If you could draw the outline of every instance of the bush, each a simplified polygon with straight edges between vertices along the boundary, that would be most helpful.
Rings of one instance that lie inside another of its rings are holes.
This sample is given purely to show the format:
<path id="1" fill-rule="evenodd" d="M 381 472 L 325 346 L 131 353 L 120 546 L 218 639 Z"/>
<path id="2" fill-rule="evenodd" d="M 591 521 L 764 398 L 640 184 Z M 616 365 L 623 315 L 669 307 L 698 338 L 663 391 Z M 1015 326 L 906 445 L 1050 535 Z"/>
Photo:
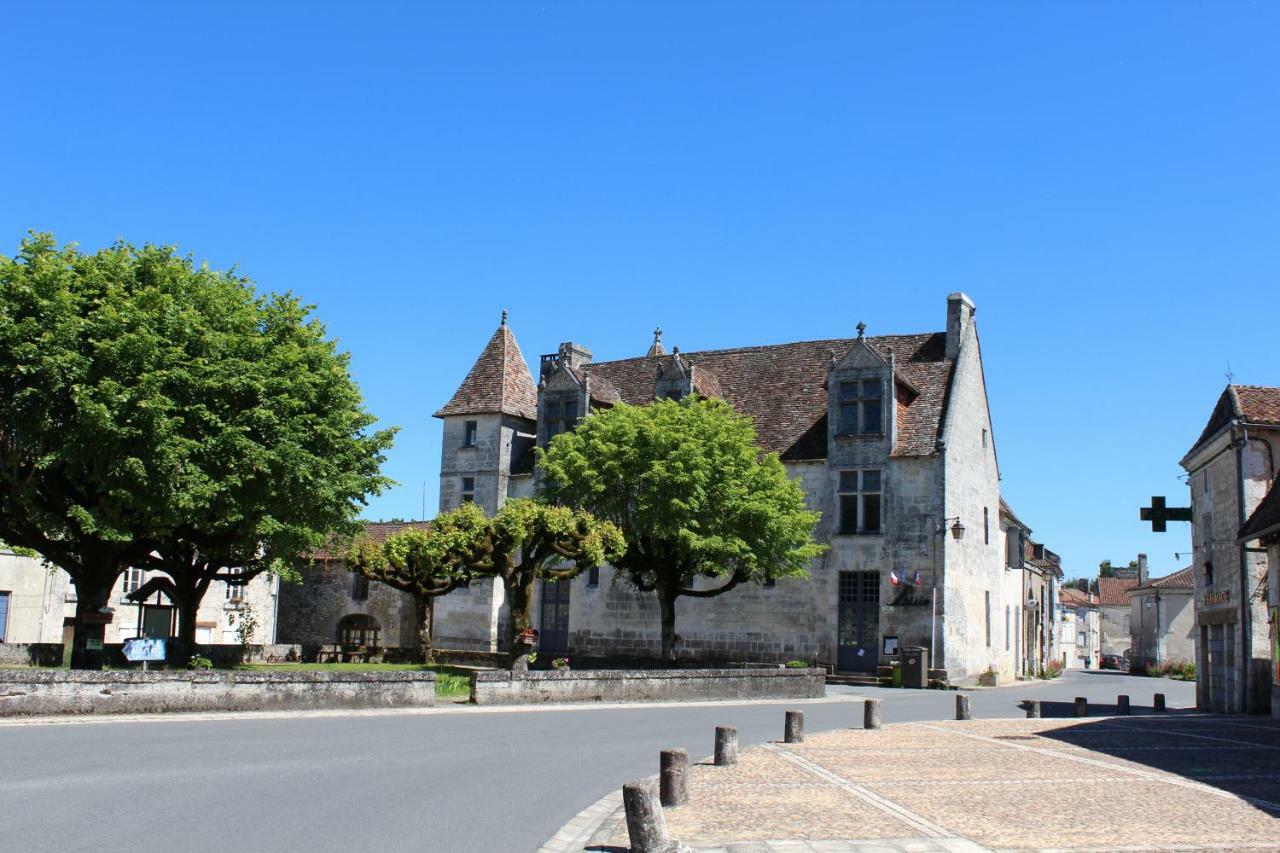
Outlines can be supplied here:
<path id="1" fill-rule="evenodd" d="M 1194 681 L 1196 678 L 1196 666 L 1194 662 L 1188 661 L 1170 663 L 1168 674 L 1172 679 L 1187 681 Z"/>
<path id="2" fill-rule="evenodd" d="M 800 660 L 787 661 L 785 665 L 788 668 L 793 668 L 797 669 L 804 668 L 809 668 L 810 664 L 806 661 Z"/>
<path id="3" fill-rule="evenodd" d="M 1061 676 L 1063 669 L 1063 665 L 1060 661 L 1052 660 L 1041 670 L 1038 677 L 1045 680 L 1049 680 Z"/>
<path id="4" fill-rule="evenodd" d="M 190 658 L 187 665 L 190 670 L 207 670 L 212 669 L 213 665 L 212 661 L 207 657 L 196 655 Z"/>

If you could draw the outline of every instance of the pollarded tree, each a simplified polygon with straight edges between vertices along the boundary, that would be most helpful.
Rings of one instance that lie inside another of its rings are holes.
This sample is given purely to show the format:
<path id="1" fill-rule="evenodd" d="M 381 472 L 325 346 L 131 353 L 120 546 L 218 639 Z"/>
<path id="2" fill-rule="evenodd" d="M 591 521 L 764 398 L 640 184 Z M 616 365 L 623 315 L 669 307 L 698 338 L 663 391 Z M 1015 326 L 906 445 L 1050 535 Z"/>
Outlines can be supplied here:
<path id="1" fill-rule="evenodd" d="M 628 548 L 614 563 L 638 590 L 657 593 L 661 615 L 661 653 L 663 661 L 674 663 L 676 650 L 675 605 L 679 597 L 706 598 L 721 595 L 743 583 L 806 576 L 809 563 L 826 549 L 812 538 L 820 514 L 805 509 L 803 490 L 788 477 L 776 454 L 759 451 L 753 424 L 722 401 L 691 396 L 679 401 L 662 400 L 643 407 L 620 404 L 587 417 L 573 431 L 556 436 L 547 451 L 539 453 L 543 496 L 552 501 L 585 509 L 620 526 Z M 699 577 L 715 580 L 714 585 L 697 584 Z"/>
<path id="2" fill-rule="evenodd" d="M 596 519 L 589 512 L 529 499 L 508 500 L 487 523 L 486 535 L 476 543 L 465 562 L 474 575 L 495 577 L 501 579 L 510 613 L 509 642 L 510 663 L 515 667 L 525 651 L 520 642 L 520 635 L 531 628 L 531 606 L 535 582 L 540 579 L 566 582 L 586 570 L 607 561 L 615 562 L 625 553 L 626 543 L 621 532 L 614 524 Z"/>
<path id="3" fill-rule="evenodd" d="M 72 666 L 101 667 L 104 612 L 116 578 L 126 567 L 193 551 L 208 560 L 222 561 L 227 554 L 275 554 L 305 543 L 318 544 L 334 528 L 352 524 L 364 497 L 388 483 L 378 472 L 391 431 L 368 432 L 374 419 L 363 409 L 345 359 L 292 296 L 259 297 L 245 278 L 194 264 L 170 248 L 120 243 L 88 256 L 71 245 L 58 248 L 50 235 L 32 235 L 15 258 L 0 258 L 0 408 L 0 536 L 14 545 L 31 548 L 68 572 L 78 591 Z"/>
<path id="4" fill-rule="evenodd" d="M 431 663 L 434 600 L 468 582 L 472 578 L 470 562 L 489 533 L 489 521 L 475 504 L 468 503 L 455 510 L 443 513 L 427 525 L 407 529 L 394 534 L 379 544 L 364 536 L 358 538 L 347 553 L 346 563 L 353 571 L 411 595 L 415 603 L 417 618 L 417 651 L 421 660 Z"/>

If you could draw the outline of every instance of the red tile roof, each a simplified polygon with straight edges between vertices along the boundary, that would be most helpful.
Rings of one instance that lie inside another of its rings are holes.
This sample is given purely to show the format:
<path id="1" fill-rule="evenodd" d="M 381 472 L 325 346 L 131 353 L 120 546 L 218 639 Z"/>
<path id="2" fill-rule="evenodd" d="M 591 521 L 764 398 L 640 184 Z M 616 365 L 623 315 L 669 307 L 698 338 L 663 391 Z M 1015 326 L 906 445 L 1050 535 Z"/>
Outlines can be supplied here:
<path id="1" fill-rule="evenodd" d="M 440 418 L 455 415 L 503 413 L 531 420 L 537 420 L 537 393 L 529 370 L 514 336 L 506 322 L 504 313 L 503 322 L 495 332 L 477 360 L 449 402 L 433 415 Z"/>
<path id="2" fill-rule="evenodd" d="M 760 445 L 789 460 L 820 459 L 826 456 L 827 373 L 832 359 L 842 360 L 856 341 L 851 338 L 802 342 L 680 354 L 693 364 L 697 388 L 726 400 L 739 412 L 754 419 Z M 915 389 L 899 400 L 896 456 L 921 456 L 935 453 L 954 361 L 945 358 L 945 333 L 874 337 L 865 339 L 885 357 L 895 354 L 895 371 Z M 670 360 L 669 356 L 642 357 L 590 364 L 591 385 L 603 379 L 620 400 L 638 406 L 652 401 L 658 369 Z"/>
<path id="3" fill-rule="evenodd" d="M 1191 567 L 1187 567 L 1164 577 L 1149 580 L 1148 583 L 1135 589 L 1183 590 L 1190 591 L 1194 588 L 1193 571 Z"/>
<path id="4" fill-rule="evenodd" d="M 364 533 L 374 544 L 380 544 L 393 535 L 408 529 L 429 527 L 430 522 L 416 521 L 377 521 L 373 522 L 364 522 Z M 336 542 L 327 547 L 316 550 L 310 555 L 312 559 L 323 561 L 339 561 L 344 559 L 346 551 L 345 547 Z"/>
<path id="5" fill-rule="evenodd" d="M 1241 385 L 1228 385 L 1221 394 L 1201 435 L 1186 455 L 1190 454 L 1213 437 L 1233 419 L 1239 419 L 1249 423 L 1280 426 L 1280 388 L 1272 387 Z"/>
<path id="6" fill-rule="evenodd" d="M 1255 509 L 1240 531 L 1241 539 L 1256 538 L 1262 536 L 1280 535 L 1280 479 L 1277 479 L 1272 485 L 1268 493 L 1263 500 Z"/>
<path id="7" fill-rule="evenodd" d="M 1062 587 L 1059 592 L 1059 597 L 1063 604 L 1070 607 L 1095 606 L 1099 603 L 1098 599 L 1094 596 L 1079 589 L 1068 587 Z"/>
<path id="8" fill-rule="evenodd" d="M 1138 586 L 1138 579 L 1106 578 L 1098 578 L 1099 596 L 1101 606 L 1129 606 L 1128 591 Z"/>

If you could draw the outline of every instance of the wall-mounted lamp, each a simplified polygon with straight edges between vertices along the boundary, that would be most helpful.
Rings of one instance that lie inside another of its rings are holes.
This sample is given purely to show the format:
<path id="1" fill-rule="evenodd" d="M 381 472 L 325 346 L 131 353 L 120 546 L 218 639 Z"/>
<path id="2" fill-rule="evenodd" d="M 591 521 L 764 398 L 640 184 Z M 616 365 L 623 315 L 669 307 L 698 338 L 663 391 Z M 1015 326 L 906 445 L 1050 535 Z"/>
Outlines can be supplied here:
<path id="1" fill-rule="evenodd" d="M 965 528 L 957 516 L 950 528 L 953 538 L 958 541 L 964 539 Z"/>

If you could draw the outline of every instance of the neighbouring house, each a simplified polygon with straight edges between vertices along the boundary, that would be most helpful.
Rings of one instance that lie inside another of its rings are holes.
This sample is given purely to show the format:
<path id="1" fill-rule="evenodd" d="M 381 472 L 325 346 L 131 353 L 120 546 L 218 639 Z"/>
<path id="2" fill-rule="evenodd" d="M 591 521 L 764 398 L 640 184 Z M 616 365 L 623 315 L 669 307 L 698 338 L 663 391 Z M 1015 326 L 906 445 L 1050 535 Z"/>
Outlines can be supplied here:
<path id="1" fill-rule="evenodd" d="M 1139 553 L 1136 567 L 1132 571 L 1133 576 L 1099 577 L 1097 581 L 1098 587 L 1100 634 L 1100 655 L 1126 656 L 1132 646 L 1130 624 L 1131 607 L 1128 592 L 1147 580 L 1147 556 Z M 1127 576 L 1131 571 L 1125 568 L 1124 572 Z"/>
<path id="2" fill-rule="evenodd" d="M 1200 708 L 1231 713 L 1267 713 L 1274 683 L 1267 606 L 1263 594 L 1267 573 L 1266 555 L 1240 539 L 1240 531 L 1273 486 L 1280 454 L 1280 388 L 1229 384 L 1221 394 L 1203 431 L 1180 463 L 1188 474 L 1192 513 L 1193 572 L 1197 631 L 1197 704 Z"/>
<path id="3" fill-rule="evenodd" d="M 1132 631 L 1130 661 L 1135 665 L 1193 662 L 1197 659 L 1197 632 L 1194 610 L 1193 568 L 1188 567 L 1165 577 L 1143 582 L 1128 592 L 1131 608 L 1130 623 Z"/>
<path id="4" fill-rule="evenodd" d="M 1063 587 L 1059 590 L 1060 602 L 1060 613 L 1058 624 L 1060 658 L 1065 669 L 1096 669 L 1100 666 L 1101 642 L 1099 603 L 1097 596 L 1079 589 Z"/>
<path id="5" fill-rule="evenodd" d="M 1239 543 L 1245 547 L 1265 549 L 1268 561 L 1266 586 L 1270 648 L 1270 710 L 1273 718 L 1280 719 L 1280 475 L 1277 476 L 1263 501 L 1259 504 L 1240 531 Z"/>
<path id="6" fill-rule="evenodd" d="M 1026 599 L 1008 600 L 1006 549 L 1001 533 L 999 470 L 972 301 L 957 292 L 947 297 L 945 329 L 925 334 L 866 336 L 860 323 L 856 337 L 687 353 L 666 350 L 658 333 L 641 356 L 597 363 L 586 346 L 571 341 L 539 359 L 536 385 L 505 316 L 452 398 L 435 413 L 443 423 L 440 511 L 471 501 L 492 513 L 506 500 L 534 492 L 533 449 L 592 413 L 623 402 L 637 405 L 696 393 L 721 398 L 754 421 L 762 450 L 776 452 L 823 518 L 815 535 L 831 549 L 811 565 L 809 579 L 782 579 L 772 586 L 745 585 L 717 598 L 678 600 L 679 658 L 689 660 L 816 661 L 842 671 L 873 674 L 905 645 L 930 647 L 933 665 L 955 683 L 973 683 L 988 667 L 1007 680 L 1015 671 L 1013 610 Z M 543 653 L 655 658 L 660 645 L 657 600 L 632 588 L 606 566 L 568 583 L 543 584 L 532 608 Z M 507 617 L 501 585 L 486 579 L 447 595 L 437 604 L 434 642 L 440 647 L 498 651 Z M 1034 593 L 1040 614 L 1053 611 L 1052 590 Z M 913 581 L 895 587 L 890 573 Z"/>
<path id="7" fill-rule="evenodd" d="M 1015 674 L 1021 677 L 1035 677 L 1042 673 L 1049 661 L 1056 659 L 1056 636 L 1052 626 L 1059 606 L 1059 586 L 1063 573 L 1059 556 L 1030 538 L 1031 529 L 1020 521 L 1007 504 L 1001 501 L 1001 524 L 1005 542 L 1006 569 L 1003 596 L 1005 603 L 1005 637 Z"/>
<path id="8" fill-rule="evenodd" d="M 75 613 L 76 591 L 67 573 L 38 559 L 0 550 L 0 644 L 57 644 L 69 640 Z M 256 624 L 252 638 L 254 644 L 274 644 L 279 580 L 273 576 L 260 575 L 241 585 L 217 580 L 210 587 L 197 614 L 196 642 L 202 645 L 240 645 L 245 613 L 251 613 Z M 139 604 L 126 598 L 159 572 L 131 567 L 118 577 L 107 605 L 113 609 L 112 620 L 106 627 L 104 641 L 111 646 L 139 636 L 167 638 L 177 634 L 177 611 L 165 593 L 155 593 Z"/>

